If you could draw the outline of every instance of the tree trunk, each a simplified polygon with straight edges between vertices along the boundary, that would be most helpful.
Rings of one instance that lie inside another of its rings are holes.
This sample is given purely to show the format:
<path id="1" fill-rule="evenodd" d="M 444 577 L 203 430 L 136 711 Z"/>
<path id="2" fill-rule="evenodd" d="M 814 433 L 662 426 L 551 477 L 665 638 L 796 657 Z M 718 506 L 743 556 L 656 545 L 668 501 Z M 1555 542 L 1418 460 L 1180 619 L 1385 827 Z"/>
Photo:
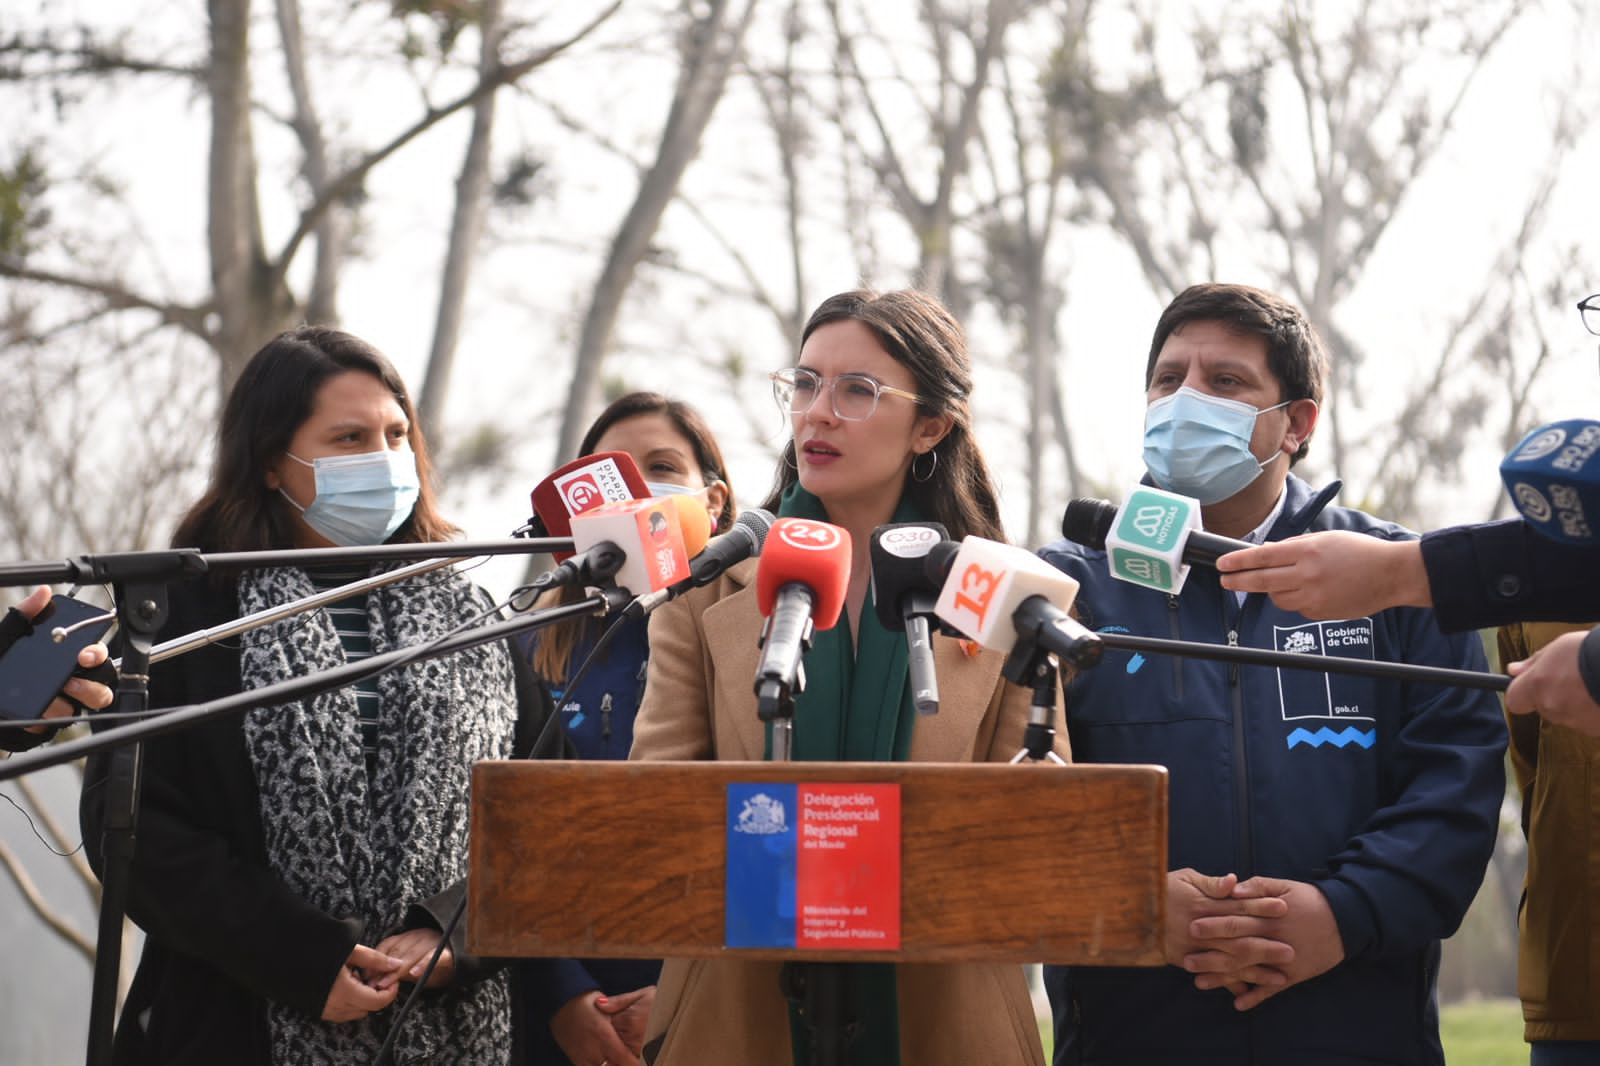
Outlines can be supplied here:
<path id="1" fill-rule="evenodd" d="M 208 85 L 212 101 L 212 134 L 209 161 L 209 247 L 216 313 L 218 317 L 217 345 L 220 356 L 220 384 L 225 394 L 255 349 L 290 319 L 295 303 L 287 289 L 275 281 L 275 273 L 266 258 L 255 181 L 249 63 L 250 0 L 209 0 L 211 51 Z"/>
<path id="2" fill-rule="evenodd" d="M 716 0 L 687 37 L 679 81 L 655 159 L 642 178 L 636 196 L 614 238 L 595 286 L 577 345 L 572 378 L 557 445 L 555 464 L 571 457 L 598 401 L 601 368 L 629 285 L 688 166 L 696 154 L 704 132 L 723 93 L 728 76 L 759 0 L 746 0 L 742 13 L 729 17 L 729 0 Z"/>
<path id="3" fill-rule="evenodd" d="M 444 440 L 444 415 L 450 377 L 458 344 L 469 278 L 488 207 L 491 150 L 497 92 L 482 95 L 473 106 L 473 126 L 456 189 L 456 202 L 451 226 L 432 345 L 418 404 L 419 420 L 436 454 L 441 453 Z M 500 63 L 500 45 L 503 34 L 503 0 L 485 0 L 481 14 L 480 78 L 487 80 Z"/>
<path id="4" fill-rule="evenodd" d="M 305 60 L 304 37 L 300 14 L 300 0 L 277 0 L 277 12 L 287 74 L 295 106 L 293 125 L 304 153 L 302 169 L 313 203 L 324 195 L 332 178 L 325 141 Z M 316 252 L 313 277 L 305 311 L 306 322 L 318 325 L 338 325 L 337 296 L 341 268 L 346 257 L 349 228 L 348 211 L 335 207 L 324 214 L 316 226 Z"/>

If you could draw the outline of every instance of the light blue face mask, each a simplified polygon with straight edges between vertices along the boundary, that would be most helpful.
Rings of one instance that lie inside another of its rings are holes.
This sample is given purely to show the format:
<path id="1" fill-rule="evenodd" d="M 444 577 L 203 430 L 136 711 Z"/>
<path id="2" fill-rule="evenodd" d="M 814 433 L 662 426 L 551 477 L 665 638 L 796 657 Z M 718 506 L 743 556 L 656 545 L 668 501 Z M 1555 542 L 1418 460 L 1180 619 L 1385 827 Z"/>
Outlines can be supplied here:
<path id="1" fill-rule="evenodd" d="M 1260 410 L 1250 404 L 1211 396 L 1186 386 L 1148 405 L 1146 413 L 1143 455 L 1147 469 L 1159 487 L 1197 500 L 1204 505 L 1215 504 L 1240 492 L 1257 478 L 1267 464 L 1257 460 L 1249 446 L 1258 415 L 1287 405 L 1291 400 Z"/>
<path id="2" fill-rule="evenodd" d="M 385 450 L 357 455 L 320 457 L 310 462 L 286 452 L 290 458 L 314 469 L 316 494 L 311 504 L 303 507 L 280 488 L 280 492 L 298 509 L 311 528 L 336 545 L 351 547 L 382 544 L 409 518 L 419 495 L 420 485 L 414 454 L 409 450 Z"/>
<path id="3" fill-rule="evenodd" d="M 697 488 L 675 483 L 646 481 L 646 487 L 651 497 L 658 497 L 696 494 L 706 492 L 707 486 Z"/>

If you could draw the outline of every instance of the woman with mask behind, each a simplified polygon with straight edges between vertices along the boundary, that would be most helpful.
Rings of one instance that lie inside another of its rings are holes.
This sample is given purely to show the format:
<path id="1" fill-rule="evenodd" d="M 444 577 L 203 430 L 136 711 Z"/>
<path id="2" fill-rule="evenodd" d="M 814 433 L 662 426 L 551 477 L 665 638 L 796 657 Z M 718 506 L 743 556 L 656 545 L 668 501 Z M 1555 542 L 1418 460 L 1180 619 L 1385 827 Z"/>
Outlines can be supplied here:
<path id="1" fill-rule="evenodd" d="M 397 995 L 421 976 L 466 870 L 469 768 L 478 759 L 510 757 L 520 732 L 539 725 L 540 691 L 503 642 L 395 669 L 335 691 L 202 724 L 147 743 L 138 840 L 127 910 L 148 936 L 116 1037 L 116 1063 L 342 1066 L 370 1062 L 392 1025 Z M 211 483 L 181 522 L 172 543 L 210 552 L 444 541 L 456 532 L 435 508 L 426 447 L 404 384 L 385 357 L 355 336 L 328 328 L 304 327 L 277 336 L 251 358 L 225 403 Z M 159 664 L 151 670 L 151 704 L 160 707 L 213 700 L 436 638 L 488 611 L 488 597 L 451 570 L 439 570 L 297 615 Z M 511 1060 L 511 1013 L 507 978 L 485 973 L 452 942 L 397 1042 L 396 1062 L 499 1066 Z M 208 627 L 388 568 L 258 569 L 201 579 L 173 588 L 165 638 Z M 91 761 L 80 805 L 86 838 L 99 839 L 104 762 Z"/>
<path id="2" fill-rule="evenodd" d="M 660 967 L 659 960 L 562 959 L 531 968 L 527 975 L 529 1051 L 528 1066 L 578 1066 L 605 1061 L 621 1066 L 623 1047 L 637 1055 Z M 643 691 L 649 649 L 645 619 L 618 621 L 606 648 L 576 688 L 568 688 L 575 672 L 588 658 L 607 622 L 584 618 L 535 631 L 527 643 L 535 672 L 553 694 L 565 740 L 565 755 L 583 759 L 626 759 L 632 742 L 634 720 Z M 620 451 L 631 455 L 653 496 L 690 495 L 707 511 L 713 534 L 729 530 L 736 511 L 721 451 L 707 424 L 693 407 L 653 392 L 634 392 L 618 398 L 599 415 L 580 442 L 578 456 Z M 548 593 L 539 606 L 578 598 L 573 590 Z"/>

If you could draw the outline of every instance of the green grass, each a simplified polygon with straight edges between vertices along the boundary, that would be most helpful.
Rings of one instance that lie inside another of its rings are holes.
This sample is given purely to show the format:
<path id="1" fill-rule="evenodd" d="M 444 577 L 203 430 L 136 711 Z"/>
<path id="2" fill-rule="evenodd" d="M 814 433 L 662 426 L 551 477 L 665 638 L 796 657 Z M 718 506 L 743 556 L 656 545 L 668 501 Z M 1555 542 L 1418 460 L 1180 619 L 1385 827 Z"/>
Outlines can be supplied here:
<path id="1" fill-rule="evenodd" d="M 1528 1048 L 1522 1037 L 1523 1028 L 1520 1005 L 1516 1000 L 1491 1000 L 1459 1003 L 1441 1010 L 1441 1035 L 1449 1066 L 1527 1066 Z"/>
<path id="2" fill-rule="evenodd" d="M 1513 1000 L 1492 1000 L 1455 1004 L 1441 1010 L 1441 1037 L 1449 1066 L 1527 1066 L 1528 1048 L 1522 1038 L 1522 1022 L 1520 1004 Z M 1040 1029 L 1048 1063 L 1052 1044 L 1051 1026 L 1047 1018 L 1041 1020 Z"/>

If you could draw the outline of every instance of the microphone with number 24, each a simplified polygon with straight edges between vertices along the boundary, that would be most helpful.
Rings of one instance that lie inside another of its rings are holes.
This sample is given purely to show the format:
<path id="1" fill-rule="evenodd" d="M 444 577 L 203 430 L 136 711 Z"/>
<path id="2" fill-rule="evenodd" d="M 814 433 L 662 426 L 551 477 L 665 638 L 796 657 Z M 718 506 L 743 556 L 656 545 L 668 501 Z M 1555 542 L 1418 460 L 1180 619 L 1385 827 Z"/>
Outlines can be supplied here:
<path id="1" fill-rule="evenodd" d="M 757 574 L 757 602 L 766 620 L 761 637 L 762 652 L 754 682 L 761 718 L 775 722 L 786 715 L 793 695 L 804 690 L 802 660 L 815 632 L 835 626 L 845 600 L 851 568 L 851 540 L 848 531 L 828 523 L 798 518 L 780 518 L 774 523 L 761 554 Z M 777 758 L 779 733 L 774 729 L 774 753 Z"/>

